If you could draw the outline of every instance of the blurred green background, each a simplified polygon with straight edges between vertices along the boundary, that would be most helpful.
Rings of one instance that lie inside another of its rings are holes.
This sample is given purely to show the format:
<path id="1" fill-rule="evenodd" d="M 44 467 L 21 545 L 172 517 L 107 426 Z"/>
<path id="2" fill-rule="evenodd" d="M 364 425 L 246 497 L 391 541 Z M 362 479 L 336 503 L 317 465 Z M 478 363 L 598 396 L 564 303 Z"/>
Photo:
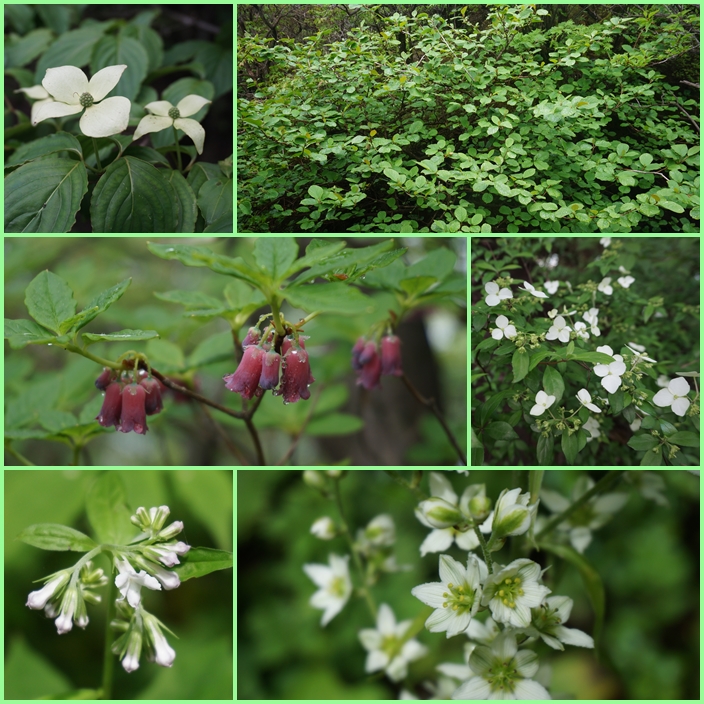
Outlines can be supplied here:
<path id="1" fill-rule="evenodd" d="M 535 647 L 541 663 L 552 667 L 550 691 L 555 699 L 637 699 L 660 700 L 699 699 L 699 585 L 700 479 L 682 470 L 651 472 L 628 471 L 631 479 L 638 480 L 648 473 L 663 476 L 668 507 L 644 498 L 630 483 L 617 487 L 632 494 L 623 510 L 594 536 L 584 555 L 603 579 L 606 593 L 606 620 L 598 652 L 570 646 L 561 654 L 540 643 Z M 341 537 L 325 543 L 308 533 L 312 523 L 321 516 L 337 517 L 335 505 L 304 484 L 300 470 L 241 470 L 237 472 L 238 538 L 238 699 L 397 699 L 400 690 L 384 677 L 364 674 L 365 652 L 358 640 L 357 631 L 374 625 L 364 602 L 354 597 L 324 629 L 320 625 L 322 612 L 311 607 L 308 600 L 317 589 L 301 568 L 306 563 L 328 563 L 328 553 L 349 554 L 347 543 Z M 415 496 L 380 470 L 348 471 L 341 483 L 343 504 L 353 533 L 381 513 L 392 514 L 397 529 L 396 562 L 413 566 L 411 571 L 384 575 L 372 589 L 377 605 L 384 602 L 391 605 L 398 620 L 415 618 L 425 607 L 409 593 L 414 585 L 438 580 L 438 553 L 420 558 L 419 546 L 429 531 L 414 518 Z M 452 638 L 422 630 L 417 638 L 431 650 L 428 656 L 411 664 L 404 687 L 421 699 L 429 696 L 422 682 L 437 680 L 436 664 L 460 661 L 464 636 Z M 571 565 L 556 562 L 544 576 L 553 593 L 572 597 L 575 604 L 567 626 L 593 633 L 594 615 L 579 575 Z M 495 500 L 503 487 L 527 486 L 527 470 L 472 470 L 469 479 L 453 472 L 445 472 L 459 496 L 468 483 L 487 483 L 487 494 Z M 578 470 L 548 470 L 544 485 L 567 495 L 582 472 Z M 529 556 L 547 567 L 552 557 L 534 552 Z M 447 552 L 458 560 L 466 560 L 466 553 L 454 546 Z M 428 472 L 424 472 L 421 488 L 428 493 Z M 605 472 L 591 471 L 587 473 L 597 482 Z M 511 543 L 495 556 L 506 559 Z M 360 583 L 350 560 L 353 583 Z M 411 472 L 398 473 L 409 480 Z"/>
<path id="2" fill-rule="evenodd" d="M 78 561 L 79 553 L 44 551 L 15 539 L 22 529 L 36 523 L 61 523 L 91 535 L 85 512 L 86 491 L 103 471 L 97 470 L 4 470 L 5 637 L 5 699 L 31 699 L 46 695 L 56 695 L 80 688 L 97 688 L 101 685 L 105 630 L 105 604 L 88 605 L 89 623 L 85 630 L 76 627 L 60 637 L 52 620 L 25 606 L 29 592 L 43 586 L 32 582 Z M 172 668 L 162 668 L 141 658 L 139 670 L 127 674 L 115 656 L 113 698 L 147 700 L 232 699 L 232 602 L 233 572 L 224 570 L 184 582 L 175 591 L 142 592 L 146 607 L 179 637 L 164 633 L 177 654 Z M 184 530 L 178 537 L 193 546 L 232 550 L 232 472 L 224 470 L 117 470 L 125 485 L 128 508 L 168 505 L 171 511 L 168 521 L 183 520 Z M 101 554 L 94 562 L 108 573 L 109 561 Z M 105 596 L 107 587 L 96 592 Z"/>
<path id="3" fill-rule="evenodd" d="M 127 329 L 157 330 L 161 338 L 144 342 L 105 342 L 89 346 L 95 355 L 113 360 L 130 349 L 146 353 L 156 369 L 170 375 L 184 374 L 203 396 L 238 411 L 242 408 L 240 395 L 226 391 L 222 378 L 238 367 L 230 327 L 222 318 L 194 317 L 180 305 L 157 298 L 157 294 L 183 289 L 224 301 L 223 289 L 236 279 L 154 256 L 147 250 L 147 241 L 205 246 L 222 255 L 252 257 L 255 238 L 197 238 L 21 237 L 4 239 L 5 317 L 12 319 L 30 318 L 24 303 L 26 286 L 45 268 L 65 279 L 74 292 L 79 311 L 100 292 L 130 277 L 133 281 L 122 298 L 80 332 L 104 333 Z M 350 362 L 353 342 L 397 305 L 392 295 L 377 292 L 381 299 L 376 313 L 356 316 L 322 315 L 306 325 L 313 376 L 312 401 L 320 388 L 325 390 L 316 406 L 316 416 L 299 439 L 299 431 L 307 421 L 312 403 L 299 402 L 284 407 L 280 398 L 265 394 L 254 418 L 268 464 L 279 464 L 297 438 L 292 462 L 299 465 L 350 463 L 360 466 L 455 465 L 458 456 L 435 417 L 414 400 L 400 379 L 385 376 L 382 389 L 368 394 L 356 385 Z M 194 402 L 176 402 L 170 392 L 164 399 L 164 411 L 148 418 L 149 431 L 143 436 L 109 429 L 92 438 L 79 457 L 83 466 L 230 466 L 256 462 L 252 440 L 242 421 Z M 99 412 L 104 398 L 93 384 L 103 368 L 84 357 L 39 344 L 12 351 L 5 342 L 5 425 L 14 431 L 54 430 L 52 411 L 69 412 L 90 424 Z M 459 442 L 465 447 L 467 407 L 467 355 L 466 306 L 449 303 L 415 310 L 400 327 L 405 371 L 423 396 L 435 398 Z M 11 443 L 19 454 L 38 466 L 66 466 L 72 464 L 72 448 L 66 444 L 45 439 L 21 439 Z M 456 253 L 458 271 L 466 276 L 466 238 L 406 238 L 398 244 L 409 248 L 405 260 L 411 264 L 442 245 Z M 375 238 L 347 238 L 350 247 L 379 244 Z M 295 321 L 305 314 L 286 305 L 283 311 Z M 5 448 L 5 462 L 10 466 L 22 463 Z M 253 312 L 243 332 L 268 308 Z M 302 254 L 311 238 L 296 238 Z M 351 415 L 334 415 L 335 409 Z"/>

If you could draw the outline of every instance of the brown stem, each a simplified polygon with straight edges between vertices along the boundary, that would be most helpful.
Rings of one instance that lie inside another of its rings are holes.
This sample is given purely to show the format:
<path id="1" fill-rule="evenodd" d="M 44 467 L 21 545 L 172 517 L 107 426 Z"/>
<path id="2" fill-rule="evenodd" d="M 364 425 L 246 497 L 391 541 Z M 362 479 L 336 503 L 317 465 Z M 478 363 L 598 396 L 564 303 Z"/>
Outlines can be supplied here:
<path id="1" fill-rule="evenodd" d="M 289 448 L 276 465 L 280 466 L 288 461 L 295 450 L 307 426 L 312 418 L 315 407 L 320 397 L 323 388 L 322 386 L 318 388 L 318 392 L 310 404 L 307 416 L 301 428 L 295 435 Z"/>
<path id="2" fill-rule="evenodd" d="M 448 438 L 455 449 L 462 463 L 467 466 L 467 460 L 465 455 L 437 406 L 434 398 L 425 399 L 420 393 L 412 384 L 404 373 L 402 379 L 413 396 L 423 405 L 430 409 L 437 418 L 442 426 Z"/>

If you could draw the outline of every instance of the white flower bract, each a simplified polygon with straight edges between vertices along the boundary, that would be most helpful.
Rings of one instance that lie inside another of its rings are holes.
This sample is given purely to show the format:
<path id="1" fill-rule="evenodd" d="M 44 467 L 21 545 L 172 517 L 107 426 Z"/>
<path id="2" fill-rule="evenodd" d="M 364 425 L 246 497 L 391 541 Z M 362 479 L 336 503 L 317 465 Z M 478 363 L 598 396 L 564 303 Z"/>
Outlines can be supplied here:
<path id="1" fill-rule="evenodd" d="M 488 294 L 485 299 L 486 304 L 492 307 L 498 305 L 504 299 L 509 299 L 513 298 L 511 290 L 507 288 L 499 289 L 498 283 L 492 282 L 485 283 L 485 292 Z"/>
<path id="2" fill-rule="evenodd" d="M 677 377 L 669 382 L 667 387 L 657 392 L 653 398 L 653 403 L 660 407 L 666 407 L 670 406 L 672 411 L 678 416 L 683 417 L 686 413 L 690 405 L 687 395 L 692 389 L 686 379 L 682 377 Z"/>
<path id="3" fill-rule="evenodd" d="M 519 288 L 527 291 L 536 297 L 541 298 L 548 298 L 547 294 L 543 292 L 537 291 L 533 285 L 527 282 L 524 282 L 524 286 Z"/>
<path id="4" fill-rule="evenodd" d="M 509 323 L 509 321 L 507 317 L 503 315 L 499 315 L 495 321 L 497 328 L 493 329 L 491 334 L 494 339 L 499 340 L 505 336 L 508 339 L 512 339 L 517 336 L 517 332 L 515 326 Z"/>
<path id="5" fill-rule="evenodd" d="M 596 413 L 601 413 L 601 411 L 596 405 L 591 402 L 592 401 L 591 396 L 586 388 L 582 388 L 577 395 L 578 400 L 586 407 Z"/>
<path id="6" fill-rule="evenodd" d="M 561 342 L 565 343 L 569 342 L 570 336 L 570 331 L 573 329 L 567 325 L 563 316 L 559 315 L 555 318 L 552 326 L 546 334 L 546 339 L 551 340 L 559 339 Z"/>
<path id="7" fill-rule="evenodd" d="M 535 404 L 530 411 L 530 415 L 537 416 L 542 415 L 543 412 L 552 406 L 556 399 L 556 397 L 552 395 L 548 395 L 545 391 L 541 390 L 536 393 Z"/>

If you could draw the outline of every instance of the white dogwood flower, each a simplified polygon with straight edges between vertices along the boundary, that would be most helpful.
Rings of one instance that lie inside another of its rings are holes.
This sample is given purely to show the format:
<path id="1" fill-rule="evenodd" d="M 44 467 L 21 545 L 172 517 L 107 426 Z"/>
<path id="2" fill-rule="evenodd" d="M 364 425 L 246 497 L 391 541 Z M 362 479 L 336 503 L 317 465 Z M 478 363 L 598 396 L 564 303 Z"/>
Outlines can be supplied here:
<path id="1" fill-rule="evenodd" d="M 606 277 L 598 284 L 598 290 L 606 294 L 606 295 L 610 295 L 613 293 L 613 289 L 611 285 L 610 286 L 611 281 L 611 277 Z"/>
<path id="2" fill-rule="evenodd" d="M 546 339 L 551 340 L 559 339 L 561 342 L 565 343 L 569 342 L 570 336 L 570 331 L 573 329 L 567 325 L 564 317 L 560 315 L 555 318 L 555 320 L 546 335 Z"/>
<path id="3" fill-rule="evenodd" d="M 559 281 L 553 281 L 547 280 L 549 281 L 545 281 L 544 285 L 549 294 L 554 295 L 557 291 L 559 287 L 560 283 Z"/>
<path id="4" fill-rule="evenodd" d="M 527 282 L 524 282 L 524 286 L 519 288 L 527 291 L 536 297 L 541 298 L 548 298 L 547 294 L 536 290 L 534 286 Z"/>
<path id="5" fill-rule="evenodd" d="M 630 276 L 618 277 L 617 282 L 624 288 L 629 288 L 631 284 L 635 282 L 635 278 L 629 275 Z"/>
<path id="6" fill-rule="evenodd" d="M 535 404 L 530 411 L 530 415 L 537 416 L 541 415 L 546 410 L 556 401 L 556 397 L 552 395 L 548 395 L 545 391 L 541 390 L 536 393 Z"/>
<path id="7" fill-rule="evenodd" d="M 681 377 L 677 377 L 669 382 L 667 387 L 657 392 L 653 398 L 653 403 L 660 407 L 665 407 L 670 406 L 672 411 L 677 415 L 681 417 L 685 415 L 690 404 L 687 394 L 691 391 L 691 387 L 685 378 Z"/>
<path id="8" fill-rule="evenodd" d="M 509 324 L 509 321 L 507 317 L 503 315 L 499 315 L 495 321 L 497 328 L 493 329 L 491 334 L 494 339 L 499 340 L 505 336 L 508 339 L 514 339 L 517 335 L 516 327 L 512 324 Z"/>
<path id="9" fill-rule="evenodd" d="M 592 335 L 596 336 L 596 337 L 600 336 L 600 331 L 598 327 L 598 319 L 599 309 L 595 308 L 592 308 L 587 311 L 583 313 L 583 318 L 587 323 L 590 326 Z"/>
<path id="10" fill-rule="evenodd" d="M 485 299 L 486 304 L 492 307 L 498 305 L 504 299 L 509 299 L 513 298 L 511 290 L 507 288 L 499 289 L 498 283 L 492 282 L 485 283 L 485 292 L 488 294 Z"/>
<path id="11" fill-rule="evenodd" d="M 63 66 L 55 68 L 48 68 L 41 84 L 54 100 L 43 100 L 35 104 L 32 115 L 32 125 L 36 124 L 50 118 L 64 117 L 77 114 L 86 109 L 79 122 L 79 126 L 83 134 L 90 137 L 106 137 L 121 133 L 127 128 L 131 103 L 126 97 L 119 96 L 104 98 L 115 87 L 127 65 L 116 65 L 102 68 L 89 80 L 82 70 L 74 66 Z"/>
<path id="12" fill-rule="evenodd" d="M 585 430 L 589 433 L 589 437 L 587 438 L 587 442 L 590 442 L 594 439 L 598 438 L 601 434 L 600 430 L 600 426 L 598 422 L 594 417 L 590 416 L 588 420 L 584 423 L 583 428 Z"/>
<path id="13" fill-rule="evenodd" d="M 590 401 L 592 401 L 591 396 L 586 388 L 582 388 L 577 395 L 578 400 L 586 407 L 591 410 L 597 413 L 601 413 L 601 410 L 595 405 Z"/>
<path id="14" fill-rule="evenodd" d="M 601 385 L 610 393 L 615 393 L 621 385 L 621 377 L 626 371 L 626 366 L 621 355 L 614 353 L 610 346 L 606 345 L 597 347 L 597 351 L 613 357 L 614 361 L 609 364 L 598 364 L 594 367 L 594 371 L 597 376 L 601 377 Z"/>
<path id="15" fill-rule="evenodd" d="M 172 126 L 183 131 L 193 142 L 198 153 L 202 155 L 206 130 L 195 120 L 187 118 L 196 113 L 203 107 L 213 101 L 192 94 L 185 97 L 175 106 L 164 100 L 151 102 L 145 105 L 145 109 L 153 113 L 142 118 L 133 136 L 133 142 L 148 133 L 161 131 Z"/>
<path id="16" fill-rule="evenodd" d="M 320 625 L 325 626 L 336 615 L 340 612 L 347 602 L 352 592 L 352 587 L 348 565 L 349 555 L 340 557 L 332 553 L 329 557 L 329 565 L 313 564 L 305 564 L 303 568 L 307 575 L 320 589 L 311 596 L 310 604 L 315 608 L 324 610 Z"/>
<path id="17" fill-rule="evenodd" d="M 577 336 L 583 339 L 588 340 L 589 338 L 589 334 L 590 333 L 586 332 L 587 326 L 583 321 L 577 321 L 574 325 L 574 330 Z"/>

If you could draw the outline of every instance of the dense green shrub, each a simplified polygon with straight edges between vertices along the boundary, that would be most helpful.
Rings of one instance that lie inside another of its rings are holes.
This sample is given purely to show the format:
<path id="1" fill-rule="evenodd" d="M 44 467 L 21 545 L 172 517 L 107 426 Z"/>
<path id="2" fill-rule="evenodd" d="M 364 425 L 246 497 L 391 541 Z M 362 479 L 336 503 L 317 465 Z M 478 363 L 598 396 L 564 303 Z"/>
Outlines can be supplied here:
<path id="1" fill-rule="evenodd" d="M 693 5 L 678 15 L 664 6 L 642 10 L 638 16 L 610 18 L 588 26 L 565 21 L 546 29 L 541 18 L 549 12 L 532 6 L 495 6 L 479 28 L 464 20 L 466 7 L 452 23 L 420 13 L 383 18 L 384 29 L 377 33 L 364 24 L 350 31 L 346 40 L 325 45 L 326 29 L 300 43 L 287 40 L 275 45 L 256 36 L 239 38 L 239 65 L 268 62 L 267 80 L 248 79 L 253 92 L 239 99 L 238 194 L 239 231 L 394 232 L 693 232 L 699 229 L 699 101 L 690 88 L 666 83 L 660 64 L 689 50 L 693 36 L 682 26 L 699 12 Z"/>

